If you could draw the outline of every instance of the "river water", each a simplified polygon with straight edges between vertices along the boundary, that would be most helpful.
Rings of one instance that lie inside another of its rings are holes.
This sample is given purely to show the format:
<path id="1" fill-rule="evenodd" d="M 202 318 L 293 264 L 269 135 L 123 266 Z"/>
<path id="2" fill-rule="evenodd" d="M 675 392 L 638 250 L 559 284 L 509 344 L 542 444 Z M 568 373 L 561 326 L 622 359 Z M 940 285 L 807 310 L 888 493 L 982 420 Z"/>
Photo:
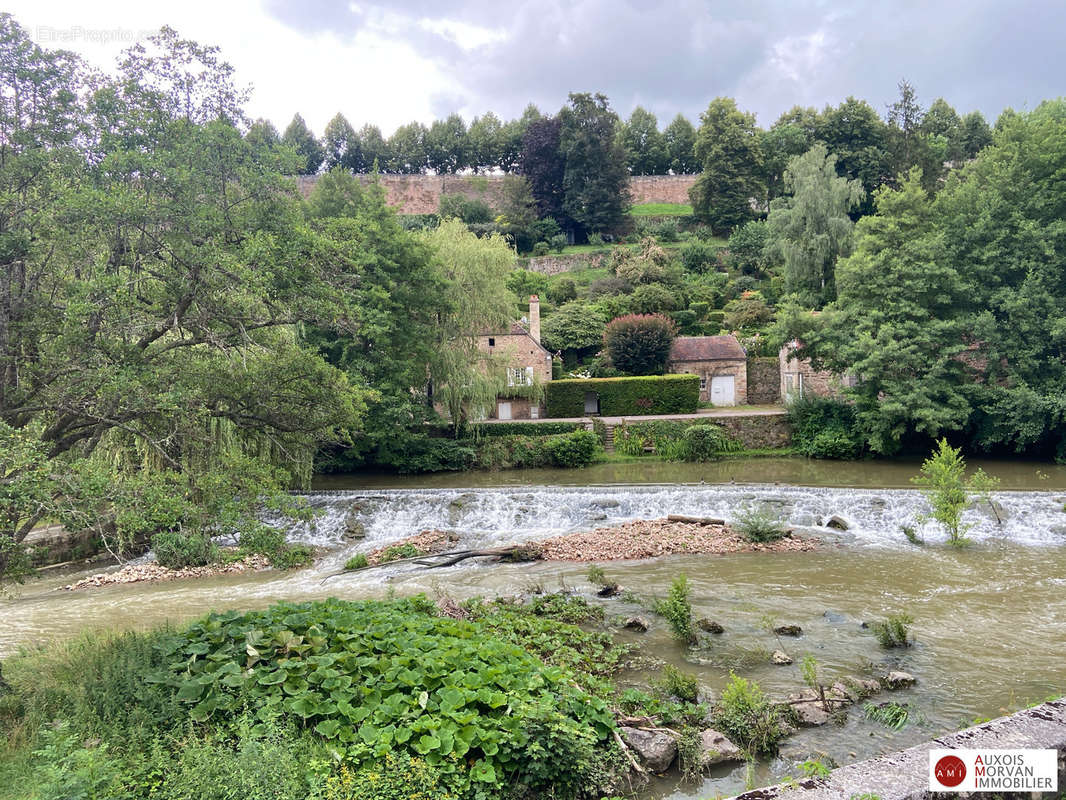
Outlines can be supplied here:
<path id="1" fill-rule="evenodd" d="M 621 633 L 647 653 L 688 670 L 713 694 L 724 686 L 731 668 L 778 697 L 803 686 L 797 663 L 813 653 L 827 682 L 844 675 L 877 675 L 898 667 L 914 674 L 919 685 L 890 697 L 914 705 L 916 720 L 897 733 L 864 719 L 860 709 L 852 709 L 845 724 L 806 730 L 786 741 L 781 758 L 759 766 L 752 780 L 760 785 L 798 772 L 794 762 L 825 753 L 841 764 L 921 742 L 942 733 L 1066 691 L 1066 468 L 1020 462 L 983 464 L 1001 479 L 997 510 L 971 509 L 966 515 L 974 545 L 961 551 L 948 547 L 931 525 L 917 526 L 929 543 L 921 548 L 908 543 L 900 532 L 926 509 L 920 494 L 906 487 L 917 466 L 907 463 L 842 463 L 771 459 L 706 465 L 623 464 L 572 471 L 534 471 L 407 478 L 359 476 L 321 480 L 307 497 L 321 512 L 313 524 L 291 531 L 291 538 L 332 548 L 315 567 L 282 575 L 270 572 L 166 583 L 113 586 L 71 593 L 56 590 L 78 574 L 37 580 L 0 604 L 0 655 L 24 645 L 72 635 L 87 628 L 141 628 L 186 620 L 211 609 L 260 607 L 281 599 L 378 597 L 390 593 L 446 593 L 458 598 L 567 587 L 591 594 L 583 564 L 480 565 L 470 562 L 431 572 L 401 565 L 327 579 L 349 556 L 434 526 L 459 532 L 462 546 L 511 543 L 628 520 L 676 513 L 731 518 L 749 504 L 768 508 L 803 534 L 821 537 L 825 545 L 813 552 L 669 557 L 647 562 L 605 562 L 606 575 L 645 600 L 664 595 L 672 579 L 683 571 L 691 580 L 695 613 L 717 620 L 727 631 L 691 651 L 674 644 L 663 622 L 634 604 L 609 600 L 609 621 L 640 613 L 653 622 L 647 634 Z M 692 798 L 732 794 L 744 787 L 745 769 L 724 766 L 693 787 L 658 781 L 646 797 Z M 860 623 L 902 610 L 914 616 L 915 647 L 884 652 Z M 802 625 L 802 637 L 780 641 L 765 629 L 768 621 Z M 364 525 L 367 538 L 351 543 L 343 538 L 346 517 Z M 769 651 L 787 649 L 797 665 L 776 668 L 768 663 Z M 842 533 L 822 527 L 831 514 L 845 518 L 850 529 Z M 622 683 L 646 681 L 648 673 L 623 674 Z"/>

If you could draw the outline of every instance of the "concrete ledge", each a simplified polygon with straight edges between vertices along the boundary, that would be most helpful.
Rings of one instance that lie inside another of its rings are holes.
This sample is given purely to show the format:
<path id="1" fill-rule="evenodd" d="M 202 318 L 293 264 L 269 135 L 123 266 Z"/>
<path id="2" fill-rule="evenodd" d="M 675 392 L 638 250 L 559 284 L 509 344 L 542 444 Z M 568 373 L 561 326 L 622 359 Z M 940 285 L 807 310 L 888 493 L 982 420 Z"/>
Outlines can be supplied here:
<path id="1" fill-rule="evenodd" d="M 958 793 L 932 793 L 928 791 L 929 750 L 975 748 L 1010 749 L 1033 748 L 1059 750 L 1059 791 L 1049 796 L 1062 796 L 1066 791 L 1066 699 L 1059 699 L 952 734 L 940 737 L 918 746 L 836 769 L 826 778 L 803 780 L 792 786 L 781 784 L 750 791 L 736 796 L 735 800 L 771 800 L 778 798 L 801 800 L 850 800 L 857 795 L 876 795 L 879 800 L 922 800 L 933 797 L 960 797 Z M 980 792 L 977 797 L 992 797 Z"/>

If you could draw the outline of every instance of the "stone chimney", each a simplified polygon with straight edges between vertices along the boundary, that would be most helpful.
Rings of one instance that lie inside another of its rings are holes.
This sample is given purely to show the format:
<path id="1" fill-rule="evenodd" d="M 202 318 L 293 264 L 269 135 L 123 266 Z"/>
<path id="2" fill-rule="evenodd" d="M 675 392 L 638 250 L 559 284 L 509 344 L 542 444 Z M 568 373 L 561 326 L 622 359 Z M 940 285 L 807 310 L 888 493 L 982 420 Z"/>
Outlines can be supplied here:
<path id="1" fill-rule="evenodd" d="M 539 303 L 539 299 L 537 295 L 531 295 L 529 302 L 529 333 L 539 344 L 541 341 L 541 329 Z"/>

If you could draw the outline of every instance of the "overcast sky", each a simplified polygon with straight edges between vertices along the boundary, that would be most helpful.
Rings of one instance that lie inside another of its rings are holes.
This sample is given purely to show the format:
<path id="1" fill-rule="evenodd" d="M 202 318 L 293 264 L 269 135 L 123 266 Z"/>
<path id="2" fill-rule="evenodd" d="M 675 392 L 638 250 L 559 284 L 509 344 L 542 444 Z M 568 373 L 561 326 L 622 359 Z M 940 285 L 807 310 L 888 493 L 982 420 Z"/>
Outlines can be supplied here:
<path id="1" fill-rule="evenodd" d="M 118 53 L 137 38 L 166 24 L 201 43 L 218 45 L 243 82 L 254 86 L 249 114 L 270 118 L 281 130 L 298 110 L 318 134 L 338 110 L 357 127 L 373 121 L 388 135 L 397 126 L 415 119 L 427 122 L 456 110 L 468 120 L 490 109 L 504 119 L 515 117 L 531 100 L 547 113 L 559 109 L 570 91 L 603 91 L 623 117 L 640 104 L 657 114 L 662 128 L 679 111 L 698 124 L 698 115 L 716 95 L 731 95 L 766 127 L 793 104 L 823 106 L 853 95 L 867 100 L 880 112 L 895 98 L 897 81 L 906 77 L 915 87 L 923 107 L 942 95 L 961 112 L 979 109 L 992 121 L 1005 106 L 1030 110 L 1043 99 L 1066 95 L 1066 3 L 1061 0 L 880 0 L 779 0 L 521 0 L 468 0 L 461 2 L 346 0 L 189 0 L 179 3 L 133 1 L 11 0 L 5 5 L 41 45 L 72 48 L 97 66 L 111 68 Z"/>

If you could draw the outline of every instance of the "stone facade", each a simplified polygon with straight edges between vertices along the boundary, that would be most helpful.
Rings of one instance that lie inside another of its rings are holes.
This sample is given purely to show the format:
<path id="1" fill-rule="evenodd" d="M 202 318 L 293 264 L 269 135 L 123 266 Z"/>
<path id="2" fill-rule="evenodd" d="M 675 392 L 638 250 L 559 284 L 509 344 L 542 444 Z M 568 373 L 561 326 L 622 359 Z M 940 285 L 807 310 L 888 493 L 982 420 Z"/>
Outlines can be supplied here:
<path id="1" fill-rule="evenodd" d="M 700 376 L 700 402 L 712 402 L 713 378 L 720 376 L 733 376 L 734 399 L 726 405 L 743 405 L 748 403 L 748 381 L 746 353 L 733 335 L 700 337 L 678 337 L 674 342 L 667 368 L 670 373 L 693 374 Z"/>
<path id="2" fill-rule="evenodd" d="M 608 260 L 609 252 L 569 255 L 553 255 L 537 257 L 530 257 L 523 262 L 520 258 L 519 265 L 528 270 L 550 276 L 571 271 L 580 265 L 595 268 L 605 266 Z"/>
<path id="3" fill-rule="evenodd" d="M 845 386 L 851 385 L 850 380 L 847 376 L 839 376 L 827 371 L 815 370 L 808 359 L 789 358 L 798 345 L 793 341 L 781 348 L 778 358 L 780 374 L 780 397 L 786 401 L 794 397 L 812 396 L 821 397 L 838 397 Z"/>
<path id="4" fill-rule="evenodd" d="M 482 334 L 478 340 L 479 351 L 497 359 L 501 368 L 507 369 L 509 382 L 517 387 L 546 383 L 552 379 L 552 355 L 540 342 L 540 325 L 539 300 L 535 295 L 530 298 L 529 329 L 518 323 L 513 323 L 509 331 L 504 333 Z M 522 391 L 511 393 L 501 393 L 488 417 L 494 419 L 527 419 L 543 417 L 544 411 L 542 404 L 531 402 L 529 398 L 520 396 Z"/>
<path id="5" fill-rule="evenodd" d="M 377 176 L 386 194 L 386 203 L 403 214 L 431 214 L 437 212 L 441 195 L 460 194 L 473 199 L 481 199 L 493 208 L 499 206 L 499 196 L 504 175 L 389 175 Z M 630 178 L 630 191 L 633 204 L 654 203 L 689 203 L 688 191 L 697 179 L 696 175 L 661 175 L 657 176 L 634 176 Z M 297 186 L 305 198 L 314 186 L 316 176 L 297 176 Z M 370 176 L 359 175 L 365 182 Z"/>
<path id="6" fill-rule="evenodd" d="M 747 402 L 756 406 L 781 403 L 782 379 L 780 371 L 779 358 L 769 357 L 754 357 L 747 360 Z"/>

